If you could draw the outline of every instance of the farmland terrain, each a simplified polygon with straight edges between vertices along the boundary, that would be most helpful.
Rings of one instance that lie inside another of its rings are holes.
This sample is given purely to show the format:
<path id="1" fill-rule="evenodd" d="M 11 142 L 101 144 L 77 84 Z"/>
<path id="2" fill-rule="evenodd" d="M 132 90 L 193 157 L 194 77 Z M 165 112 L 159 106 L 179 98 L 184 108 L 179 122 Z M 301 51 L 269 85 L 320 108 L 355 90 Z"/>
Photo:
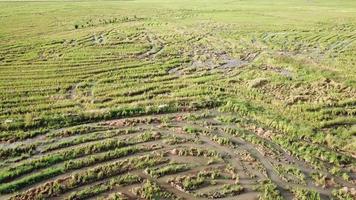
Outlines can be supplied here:
<path id="1" fill-rule="evenodd" d="M 193 0 L 50 1 L 0 1 L 0 199 L 22 200 L 35 199 L 204 199 L 317 200 L 321 199 L 350 200 L 356 199 L 356 0 Z"/>

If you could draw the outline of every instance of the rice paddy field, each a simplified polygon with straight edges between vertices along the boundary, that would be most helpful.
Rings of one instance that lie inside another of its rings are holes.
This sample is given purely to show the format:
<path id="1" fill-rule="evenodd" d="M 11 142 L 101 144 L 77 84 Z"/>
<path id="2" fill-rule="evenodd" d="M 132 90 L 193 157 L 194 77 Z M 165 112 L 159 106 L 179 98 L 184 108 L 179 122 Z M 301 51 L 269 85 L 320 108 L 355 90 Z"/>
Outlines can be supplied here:
<path id="1" fill-rule="evenodd" d="M 338 200 L 356 200 L 356 0 L 165 0 L 69 1 L 25 0 L 21 1 L 0 1 L 0 199 L 23 200 L 42 199 L 65 200 L 95 199 L 99 200 L 162 199 L 307 200 L 333 199 Z"/>

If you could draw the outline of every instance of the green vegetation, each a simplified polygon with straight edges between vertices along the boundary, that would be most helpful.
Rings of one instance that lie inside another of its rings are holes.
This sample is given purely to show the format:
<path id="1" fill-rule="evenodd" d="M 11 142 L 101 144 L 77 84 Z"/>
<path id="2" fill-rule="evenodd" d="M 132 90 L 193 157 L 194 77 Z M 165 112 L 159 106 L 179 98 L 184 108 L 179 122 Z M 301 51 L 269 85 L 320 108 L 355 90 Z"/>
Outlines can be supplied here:
<path id="1" fill-rule="evenodd" d="M 0 199 L 141 199 L 193 199 L 198 197 L 215 199 L 245 195 L 252 199 L 356 199 L 355 177 L 356 167 L 356 0 L 350 0 L 175 0 L 59 1 L 44 0 L 0 1 Z"/>
<path id="2" fill-rule="evenodd" d="M 227 185 L 223 185 L 221 189 L 220 187 L 219 190 L 210 192 L 208 193 L 199 194 L 198 196 L 213 199 L 218 198 L 222 198 L 231 196 L 235 196 L 239 194 L 243 191 L 243 187 L 237 184 L 225 184 Z"/>
<path id="3" fill-rule="evenodd" d="M 141 182 L 142 180 L 141 178 L 135 175 L 129 174 L 113 178 L 108 181 L 107 182 L 92 186 L 87 187 L 84 189 L 78 192 L 74 192 L 70 194 L 70 196 L 66 199 L 70 200 L 74 200 L 87 199 L 87 198 L 100 193 L 111 190 L 116 186 L 121 185 L 121 186 L 128 185 Z"/>
<path id="4" fill-rule="evenodd" d="M 262 181 L 258 187 L 258 189 L 261 193 L 260 197 L 258 198 L 261 200 L 282 200 L 284 199 L 281 195 L 277 188 L 277 187 L 272 181 L 268 180 L 264 181 Z"/>
<path id="5" fill-rule="evenodd" d="M 172 194 L 164 191 L 155 183 L 149 180 L 144 183 L 142 188 L 138 188 L 135 192 L 138 193 L 136 194 L 142 198 L 150 200 L 169 199 L 174 199 Z"/>
<path id="6" fill-rule="evenodd" d="M 281 166 L 277 166 L 276 169 L 280 175 L 282 179 L 283 179 L 288 182 L 291 181 L 296 183 L 297 184 L 304 184 L 306 183 L 305 176 L 301 170 L 293 166 L 289 166 L 279 165 Z M 291 175 L 294 178 L 290 178 Z"/>
<path id="7" fill-rule="evenodd" d="M 296 189 L 292 191 L 295 195 L 295 199 L 300 200 L 319 200 L 321 199 L 319 193 L 317 193 L 317 192 L 304 189 Z"/>
<path id="8" fill-rule="evenodd" d="M 337 189 L 333 190 L 332 194 L 335 199 L 340 200 L 350 200 L 354 199 L 354 194 L 352 194 L 350 190 L 349 192 L 347 188 L 340 188 L 342 189 Z"/>
<path id="9" fill-rule="evenodd" d="M 184 191 L 190 191 L 195 190 L 201 187 L 205 184 L 214 184 L 214 180 L 218 178 L 225 178 L 219 171 L 215 170 L 204 170 L 206 171 L 201 171 L 195 175 L 189 176 L 179 176 L 173 179 L 168 180 L 168 182 Z"/>
<path id="10" fill-rule="evenodd" d="M 172 163 L 166 166 L 153 168 L 149 168 L 145 170 L 147 174 L 148 174 L 153 177 L 157 178 L 162 176 L 176 173 L 188 170 L 190 167 L 186 164 Z"/>

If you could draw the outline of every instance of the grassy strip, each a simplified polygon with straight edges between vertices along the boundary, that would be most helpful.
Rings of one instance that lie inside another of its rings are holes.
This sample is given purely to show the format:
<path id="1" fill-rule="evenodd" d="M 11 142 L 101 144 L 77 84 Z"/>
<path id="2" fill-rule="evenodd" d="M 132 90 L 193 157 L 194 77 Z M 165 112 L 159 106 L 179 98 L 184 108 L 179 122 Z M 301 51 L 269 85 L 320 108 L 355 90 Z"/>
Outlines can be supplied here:
<path id="1" fill-rule="evenodd" d="M 57 195 L 71 189 L 78 187 L 78 186 L 101 180 L 112 176 L 121 174 L 137 169 L 142 169 L 148 167 L 150 167 L 167 162 L 168 160 L 159 155 L 147 155 L 143 156 L 130 158 L 124 160 L 102 165 L 83 171 L 74 174 L 63 179 L 58 179 L 37 187 L 38 193 L 35 195 L 39 195 L 43 198 L 49 198 L 53 196 Z M 20 194 L 16 195 L 11 199 L 17 199 L 22 198 L 26 199 L 30 197 L 34 198 L 38 198 L 39 196 L 35 197 L 31 196 L 33 195 L 30 191 Z"/>
<path id="2" fill-rule="evenodd" d="M 2 184 L 0 187 L 0 194 L 5 194 L 13 192 L 39 181 L 42 181 L 60 174 L 63 174 L 71 170 L 78 169 L 98 163 L 111 160 L 112 159 L 118 158 L 133 154 L 140 151 L 145 151 L 145 149 L 138 148 L 134 147 L 125 147 L 123 148 L 119 148 L 109 152 L 99 155 L 95 155 L 81 159 L 77 160 L 73 160 L 67 161 L 64 165 L 59 167 L 46 169 L 34 174 L 32 174 L 21 179 L 8 183 Z"/>
<path id="3" fill-rule="evenodd" d="M 172 163 L 168 165 L 167 166 L 151 168 L 148 168 L 144 171 L 148 174 L 153 177 L 158 178 L 162 176 L 164 176 L 170 174 L 174 174 L 180 172 L 186 171 L 187 170 L 191 168 L 186 164 L 174 163 Z"/>
<path id="4" fill-rule="evenodd" d="M 136 175 L 128 174 L 125 175 L 113 178 L 103 183 L 100 183 L 93 186 L 89 186 L 77 192 L 75 192 L 71 193 L 69 197 L 66 198 L 66 200 L 79 200 L 86 199 L 95 195 L 97 195 L 104 192 L 109 191 L 113 189 L 113 187 L 120 185 L 122 186 L 129 185 L 142 182 L 142 178 Z"/>

